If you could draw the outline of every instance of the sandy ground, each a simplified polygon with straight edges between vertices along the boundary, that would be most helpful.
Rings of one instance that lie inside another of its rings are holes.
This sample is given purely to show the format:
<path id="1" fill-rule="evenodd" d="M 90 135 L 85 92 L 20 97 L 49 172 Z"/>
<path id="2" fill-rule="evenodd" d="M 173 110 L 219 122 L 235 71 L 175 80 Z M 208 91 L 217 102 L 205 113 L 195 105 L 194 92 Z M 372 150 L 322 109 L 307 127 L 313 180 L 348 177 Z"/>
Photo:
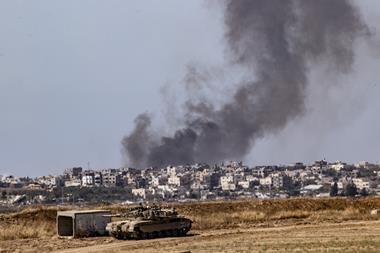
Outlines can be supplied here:
<path id="1" fill-rule="evenodd" d="M 166 238 L 138 241 L 134 240 L 120 241 L 109 237 L 80 239 L 59 239 L 55 238 L 40 240 L 27 239 L 3 242 L 0 245 L 4 252 L 54 252 L 69 253 L 78 252 L 82 253 L 89 252 L 106 252 L 110 253 L 125 252 L 219 252 L 380 252 L 380 221 L 368 221 L 364 222 L 348 222 L 336 224 L 302 225 L 267 228 L 229 229 L 201 231 L 192 231 L 189 236 L 176 238 Z"/>

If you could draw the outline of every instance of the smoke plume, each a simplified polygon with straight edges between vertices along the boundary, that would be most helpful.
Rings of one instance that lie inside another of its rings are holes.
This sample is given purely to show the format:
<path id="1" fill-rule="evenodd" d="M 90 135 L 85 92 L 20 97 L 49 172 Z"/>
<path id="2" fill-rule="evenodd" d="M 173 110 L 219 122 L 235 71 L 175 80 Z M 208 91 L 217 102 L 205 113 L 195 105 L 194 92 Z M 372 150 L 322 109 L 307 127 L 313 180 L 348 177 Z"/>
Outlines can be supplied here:
<path id="1" fill-rule="evenodd" d="M 131 165 L 139 167 L 184 164 L 195 162 L 206 162 L 211 163 L 234 159 L 241 159 L 250 149 L 257 139 L 268 133 L 279 131 L 292 119 L 303 114 L 305 110 L 305 90 L 308 84 L 308 73 L 313 64 L 324 64 L 337 73 L 346 73 L 350 71 L 354 60 L 354 41 L 360 37 L 368 36 L 368 28 L 363 21 L 357 8 L 349 0 L 224 0 L 225 36 L 229 56 L 234 64 L 240 66 L 250 73 L 250 77 L 231 85 L 234 89 L 231 99 L 216 109 L 210 101 L 195 102 L 189 99 L 185 104 L 184 126 L 177 130 L 172 137 L 155 135 L 150 127 L 150 117 L 144 113 L 135 119 L 135 129 L 121 142 Z M 185 78 L 191 82 L 205 79 L 197 77 L 197 71 L 191 69 Z"/>

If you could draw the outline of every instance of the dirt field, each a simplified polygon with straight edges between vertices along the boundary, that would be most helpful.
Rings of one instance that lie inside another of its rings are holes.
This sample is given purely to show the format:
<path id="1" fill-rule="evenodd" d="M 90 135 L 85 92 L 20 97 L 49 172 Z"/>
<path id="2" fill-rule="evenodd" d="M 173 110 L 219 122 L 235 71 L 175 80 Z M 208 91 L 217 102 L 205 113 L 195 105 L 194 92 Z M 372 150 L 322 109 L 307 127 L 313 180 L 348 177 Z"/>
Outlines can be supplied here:
<path id="1" fill-rule="evenodd" d="M 57 207 L 41 207 L 24 210 L 16 213 L 0 215 L 0 252 L 128 252 L 254 252 L 380 252 L 380 224 L 379 215 L 370 214 L 371 210 L 380 208 L 380 198 L 369 198 L 367 199 L 297 199 L 283 200 L 219 202 L 184 204 L 176 206 L 180 212 L 194 220 L 193 228 L 189 236 L 185 237 L 165 238 L 140 241 L 133 240 L 121 241 L 108 237 L 73 239 L 59 239 L 55 234 L 55 220 Z M 115 206 L 108 206 L 107 209 L 117 212 L 126 207 Z"/>
<path id="2" fill-rule="evenodd" d="M 338 252 L 379 252 L 380 248 L 380 222 L 357 222 L 355 223 L 290 226 L 284 227 L 256 229 L 245 229 L 222 230 L 202 232 L 198 235 L 190 236 L 183 238 L 179 238 L 157 239 L 145 241 L 128 241 L 111 243 L 107 245 L 95 246 L 78 249 L 61 251 L 66 253 L 73 252 L 141 252 Z"/>
<path id="3" fill-rule="evenodd" d="M 22 240 L 18 241 L 19 249 L 12 249 L 17 252 L 46 252 L 50 245 L 51 249 L 60 245 L 66 245 L 74 248 L 57 251 L 62 253 L 87 252 L 106 252 L 110 253 L 127 252 L 194 252 L 380 252 L 380 221 L 367 221 L 365 222 L 346 222 L 339 224 L 303 225 L 268 228 L 236 229 L 225 229 L 205 231 L 195 231 L 187 237 L 154 239 L 141 241 L 132 240 L 120 241 L 108 238 L 76 239 L 29 240 Z M 39 248 L 36 244 L 45 244 L 44 247 Z M 86 245 L 86 247 L 80 247 Z"/>

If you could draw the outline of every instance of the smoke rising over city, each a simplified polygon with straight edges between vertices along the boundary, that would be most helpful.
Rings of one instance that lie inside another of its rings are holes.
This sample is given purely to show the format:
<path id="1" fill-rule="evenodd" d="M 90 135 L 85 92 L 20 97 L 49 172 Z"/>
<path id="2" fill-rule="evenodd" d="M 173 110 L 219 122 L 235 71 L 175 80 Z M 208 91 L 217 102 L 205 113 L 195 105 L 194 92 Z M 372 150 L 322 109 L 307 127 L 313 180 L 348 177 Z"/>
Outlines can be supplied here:
<path id="1" fill-rule="evenodd" d="M 369 30 L 356 7 L 351 1 L 309 0 L 225 0 L 223 4 L 225 27 L 225 37 L 230 64 L 245 69 L 250 75 L 245 75 L 240 82 L 229 84 L 233 89 L 232 98 L 219 107 L 215 107 L 211 101 L 195 102 L 189 99 L 185 104 L 186 111 L 182 117 L 185 126 L 180 126 L 172 136 L 162 136 L 152 127 L 150 114 L 145 113 L 136 117 L 134 130 L 122 140 L 123 149 L 128 159 L 128 164 L 136 167 L 184 164 L 198 162 L 206 162 L 211 163 L 234 159 L 241 159 L 249 152 L 257 139 L 280 130 L 292 119 L 305 113 L 305 90 L 310 84 L 308 74 L 314 64 L 327 64 L 331 72 L 349 73 L 355 58 L 354 44 L 357 38 L 369 36 Z M 206 79 L 198 76 L 198 71 L 189 71 L 186 78 L 200 87 Z"/>

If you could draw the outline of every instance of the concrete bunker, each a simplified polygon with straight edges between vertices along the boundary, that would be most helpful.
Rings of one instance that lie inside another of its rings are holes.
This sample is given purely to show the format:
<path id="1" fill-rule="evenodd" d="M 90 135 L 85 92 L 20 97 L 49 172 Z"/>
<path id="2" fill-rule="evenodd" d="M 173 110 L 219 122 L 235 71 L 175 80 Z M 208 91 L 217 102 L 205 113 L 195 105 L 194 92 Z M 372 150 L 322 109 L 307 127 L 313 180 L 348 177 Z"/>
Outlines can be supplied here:
<path id="1" fill-rule="evenodd" d="M 79 211 L 61 211 L 57 213 L 57 232 L 58 236 L 84 237 L 91 236 L 97 236 L 106 235 L 107 233 L 105 229 L 107 224 L 111 221 L 110 211 L 102 210 L 81 210 Z"/>

